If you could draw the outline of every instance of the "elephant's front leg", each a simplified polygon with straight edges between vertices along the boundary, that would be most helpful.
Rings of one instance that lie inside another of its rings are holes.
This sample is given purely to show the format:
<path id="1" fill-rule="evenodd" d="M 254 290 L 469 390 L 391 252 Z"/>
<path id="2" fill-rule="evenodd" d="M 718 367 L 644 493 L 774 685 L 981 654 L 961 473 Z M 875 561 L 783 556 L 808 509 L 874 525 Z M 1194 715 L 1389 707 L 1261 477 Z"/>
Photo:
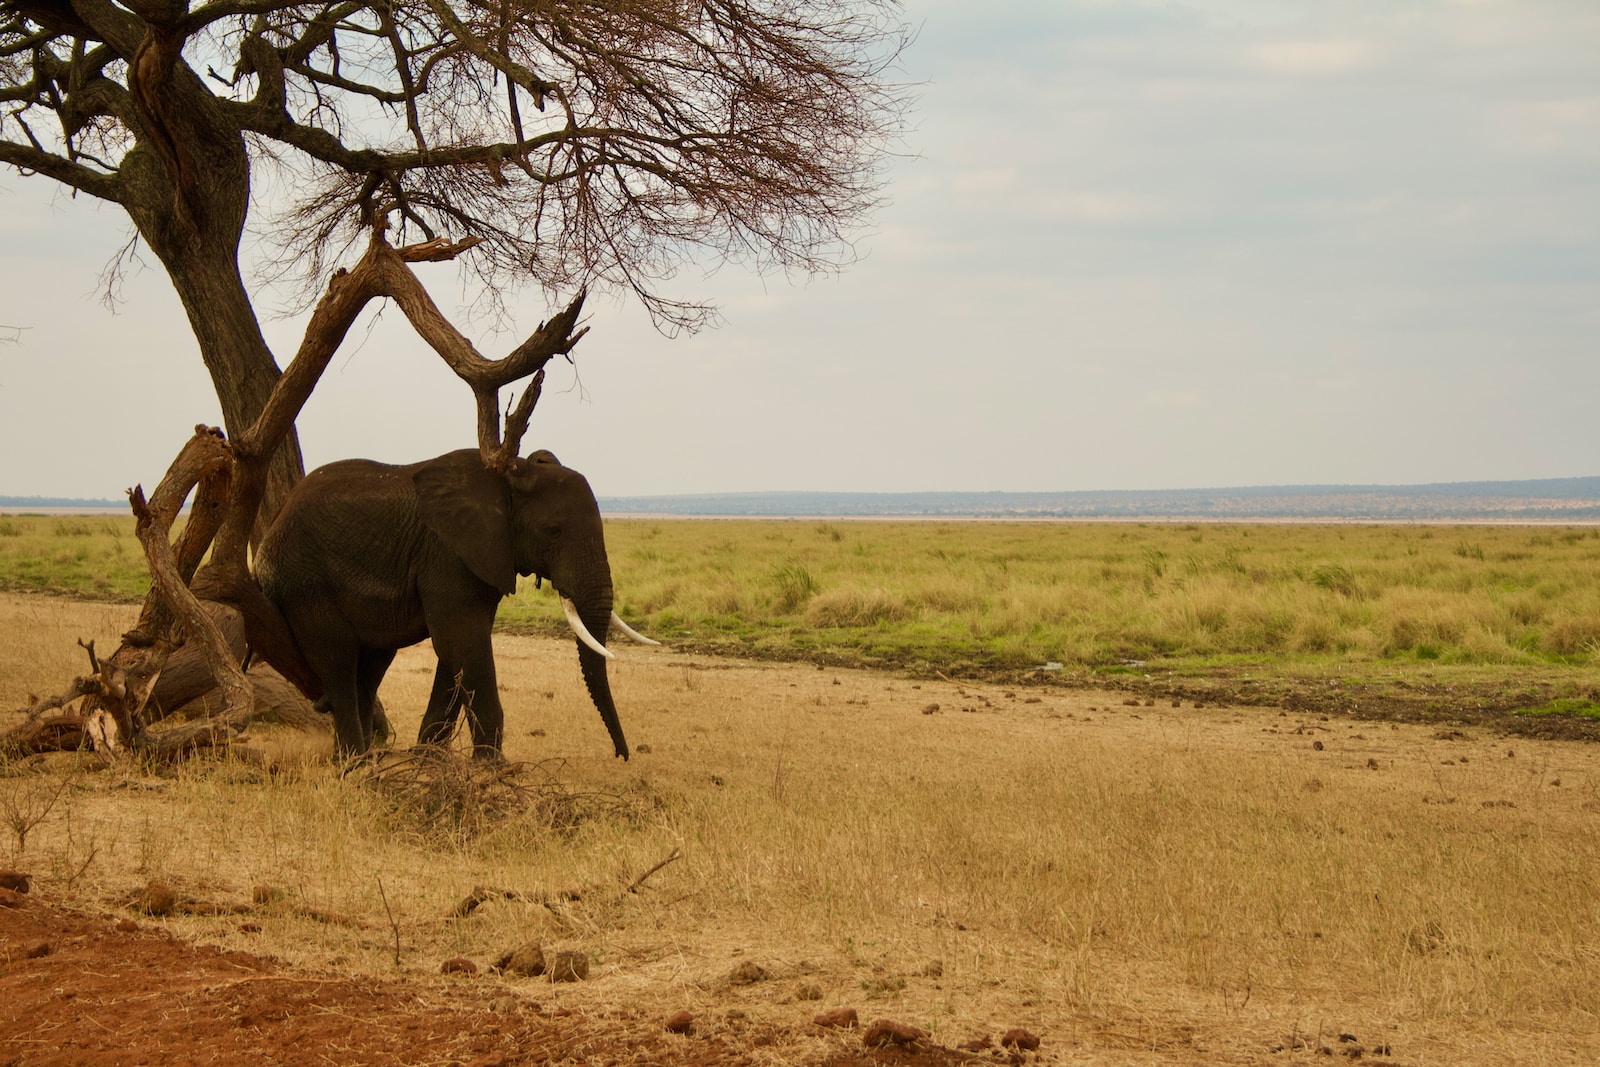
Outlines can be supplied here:
<path id="1" fill-rule="evenodd" d="M 488 612 L 468 612 L 457 615 L 429 615 L 430 631 L 438 660 L 432 692 L 419 735 L 419 744 L 447 744 L 452 733 L 458 712 L 464 710 L 472 733 L 475 757 L 484 758 L 499 756 L 503 739 L 503 712 L 499 697 L 490 634 L 493 618 L 492 605 Z"/>
<path id="2" fill-rule="evenodd" d="M 464 697 L 462 676 L 458 670 L 441 658 L 438 662 L 427 708 L 424 714 L 418 738 L 418 745 L 447 745 L 455 729 L 458 714 Z"/>

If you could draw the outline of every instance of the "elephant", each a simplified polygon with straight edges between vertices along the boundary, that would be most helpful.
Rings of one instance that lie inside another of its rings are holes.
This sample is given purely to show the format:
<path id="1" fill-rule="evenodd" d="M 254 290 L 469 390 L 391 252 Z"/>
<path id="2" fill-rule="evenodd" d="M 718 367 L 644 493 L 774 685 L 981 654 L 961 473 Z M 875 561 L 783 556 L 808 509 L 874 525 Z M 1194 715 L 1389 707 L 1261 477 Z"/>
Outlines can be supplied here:
<path id="1" fill-rule="evenodd" d="M 619 758 L 630 754 L 607 680 L 605 639 L 611 625 L 644 642 L 613 613 L 613 590 L 598 506 L 585 478 L 543 450 L 511 461 L 504 475 L 487 469 L 478 451 L 470 448 L 401 467 L 356 458 L 323 465 L 303 478 L 261 540 L 254 562 L 254 578 L 273 614 L 279 640 L 291 640 L 288 656 L 313 676 L 301 689 L 321 688 L 322 703 L 333 715 L 337 752 L 346 759 L 366 753 L 373 742 L 373 698 L 398 649 L 430 637 L 439 662 L 417 743 L 444 744 L 452 734 L 460 707 L 468 706 L 474 756 L 496 758 L 503 747 L 503 719 L 491 643 L 491 629 L 500 599 L 514 591 L 517 574 L 552 582 L 577 637 L 581 672 Z"/>

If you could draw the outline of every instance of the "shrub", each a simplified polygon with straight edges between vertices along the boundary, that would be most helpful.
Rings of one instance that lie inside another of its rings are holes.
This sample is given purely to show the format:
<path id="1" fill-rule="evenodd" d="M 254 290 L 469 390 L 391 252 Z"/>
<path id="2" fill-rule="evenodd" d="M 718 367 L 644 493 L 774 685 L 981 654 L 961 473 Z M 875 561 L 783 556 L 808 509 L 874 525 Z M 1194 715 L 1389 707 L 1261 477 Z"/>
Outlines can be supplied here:
<path id="1" fill-rule="evenodd" d="M 1314 585 L 1331 592 L 1353 598 L 1359 596 L 1359 589 L 1354 575 L 1346 565 L 1330 562 L 1325 562 L 1315 567 L 1311 573 L 1310 580 Z"/>
<path id="2" fill-rule="evenodd" d="M 777 607 L 780 612 L 792 612 L 818 592 L 819 584 L 807 567 L 797 561 L 792 561 L 774 570 L 771 577 L 778 590 Z"/>
<path id="3" fill-rule="evenodd" d="M 898 597 L 881 589 L 864 590 L 851 586 L 819 593 L 811 598 L 806 611 L 806 620 L 810 625 L 822 627 L 859 627 L 872 626 L 905 618 L 908 613 L 905 603 Z"/>
<path id="4" fill-rule="evenodd" d="M 1570 656 L 1600 651 L 1600 615 L 1567 616 L 1556 620 L 1545 634 L 1542 644 L 1546 650 L 1564 656 Z"/>

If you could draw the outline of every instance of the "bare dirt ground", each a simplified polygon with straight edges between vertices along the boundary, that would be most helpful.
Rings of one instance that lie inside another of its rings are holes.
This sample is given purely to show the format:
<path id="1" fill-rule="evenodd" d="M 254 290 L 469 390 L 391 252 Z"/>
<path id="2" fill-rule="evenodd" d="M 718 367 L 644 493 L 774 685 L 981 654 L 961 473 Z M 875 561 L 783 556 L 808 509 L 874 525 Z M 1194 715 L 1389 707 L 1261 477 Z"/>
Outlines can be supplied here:
<path id="1" fill-rule="evenodd" d="M 868 1048 L 866 1028 L 876 1018 L 864 1004 L 859 1027 L 832 1030 L 806 1021 L 812 1009 L 800 1004 L 788 1025 L 752 1021 L 735 999 L 694 1016 L 686 1034 L 667 1030 L 670 1017 L 648 997 L 643 1004 L 592 999 L 583 1007 L 554 1006 L 491 978 L 389 980 L 311 971 L 254 954 L 187 943 L 124 915 L 68 911 L 39 900 L 0 909 L 0 1065 L 30 1067 L 232 1064 L 465 1065 L 472 1067 L 554 1064 L 671 1064 L 743 1067 L 759 1063 L 809 1063 L 838 1067 L 873 1064 L 1038 1063 L 1103 1064 L 1251 1064 L 1307 1062 L 1310 1055 L 1365 1055 L 1393 1065 L 1440 1062 L 1432 1056 L 1408 1056 L 1346 1032 L 1265 1035 L 1246 1017 L 1224 1027 L 1150 1013 L 1117 1017 L 1091 1016 L 1043 1029 L 1044 1047 L 1026 1051 L 1005 1042 L 1014 1030 L 975 1031 L 958 1049 L 927 1039 Z"/>
<path id="2" fill-rule="evenodd" d="M 1305 965 L 1287 979 L 1244 967 L 1241 980 L 1181 979 L 1157 957 L 1065 945 L 1050 931 L 1013 933 L 996 904 L 988 926 L 926 912 L 872 948 L 819 937 L 810 926 L 762 925 L 759 907 L 742 913 L 735 892 L 696 888 L 704 880 L 736 881 L 741 872 L 693 857 L 657 876 L 658 894 L 594 937 L 603 948 L 587 981 L 560 985 L 487 972 L 507 937 L 442 917 L 472 882 L 448 881 L 402 920 L 408 965 L 388 968 L 388 925 L 372 897 L 365 927 L 349 935 L 266 937 L 255 914 L 151 918 L 108 889 L 94 893 L 37 869 L 31 891 L 0 906 L 0 1067 L 53 1064 L 687 1064 L 691 1065 L 1036 1063 L 1155 1067 L 1194 1063 L 1252 1065 L 1365 1061 L 1412 1065 L 1600 1063 L 1600 1006 L 1480 1019 L 1443 1001 L 1420 1006 L 1405 973 L 1367 987 L 1340 980 L 1333 931 L 1274 933 Z M 681 806 L 770 802 L 785 764 L 805 754 L 821 770 L 790 789 L 915 790 L 941 767 L 927 754 L 970 753 L 988 775 L 1006 776 L 1005 750 L 1087 752 L 1103 768 L 1124 754 L 1165 753 L 1226 765 L 1283 767 L 1289 806 L 1404 802 L 1423 819 L 1444 818 L 1441 852 L 1479 832 L 1529 841 L 1530 850 L 1600 831 L 1600 750 L 1581 742 L 1510 739 L 1490 729 L 1366 721 L 1278 708 L 1136 698 L 1125 692 L 986 686 L 796 664 L 742 663 L 664 650 L 626 649 L 613 676 L 636 757 L 630 765 L 605 760 L 603 731 L 583 697 L 569 643 L 513 636 L 497 642 L 508 709 L 508 755 L 515 759 L 570 753 L 594 781 L 640 777 L 700 783 L 710 801 L 681 784 Z M 383 692 L 403 738 L 411 734 L 433 670 L 426 648 L 402 653 Z M 878 1017 L 931 1030 L 931 1037 L 870 1049 L 863 1030 Z M 15 677 L 31 668 L 0 656 L 4 700 L 53 680 Z M 1402 971 L 1450 966 L 1449 949 L 1396 952 Z M 1075 991 L 1058 957 L 1078 950 L 1096 957 Z M 861 1027 L 823 1028 L 814 1015 L 853 1007 Z M 1581 943 L 1551 968 L 1592 967 L 1595 946 Z M 457 952 L 475 961 L 479 974 L 443 975 L 440 964 Z M 212 881 L 191 872 L 193 884 L 250 886 L 247 877 L 218 871 Z M 762 962 L 766 981 L 729 981 L 746 960 Z M 1000 1044 L 1016 1028 L 1039 1036 L 1034 1050 Z M 207 868 L 204 856 L 168 858 L 167 869 Z M 666 1027 L 676 1012 L 690 1013 L 685 1034 Z M 870 926 L 870 908 L 838 922 Z M 1461 953 L 1478 951 L 1464 930 Z"/>

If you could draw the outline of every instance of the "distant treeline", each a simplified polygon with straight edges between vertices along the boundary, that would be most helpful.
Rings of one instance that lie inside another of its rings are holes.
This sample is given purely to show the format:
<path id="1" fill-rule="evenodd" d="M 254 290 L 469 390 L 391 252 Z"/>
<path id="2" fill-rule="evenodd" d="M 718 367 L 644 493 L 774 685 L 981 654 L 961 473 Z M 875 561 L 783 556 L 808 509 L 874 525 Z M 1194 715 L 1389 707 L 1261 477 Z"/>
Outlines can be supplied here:
<path id="1" fill-rule="evenodd" d="M 1405 486 L 1276 486 L 1171 490 L 1121 490 L 1060 492 L 838 493 L 816 492 L 752 493 L 600 498 L 601 510 L 613 514 L 775 517 L 990 518 L 1089 518 L 1112 519 L 1168 518 L 1225 519 L 1323 519 L 1405 521 L 1446 520 L 1600 521 L 1600 477 L 1516 481 L 1445 483 Z"/>
<path id="2" fill-rule="evenodd" d="M 897 493 L 782 492 L 615 497 L 600 497 L 601 510 L 609 514 L 751 517 L 1178 519 L 1448 521 L 1600 521 L 1600 476 L 1536 480 L 1444 483 L 1403 486 L 1359 485 L 1268 486 L 1174 490 L 1114 490 L 1062 492 L 953 492 Z M 126 501 L 34 496 L 0 496 L 0 509 L 126 510 Z"/>

